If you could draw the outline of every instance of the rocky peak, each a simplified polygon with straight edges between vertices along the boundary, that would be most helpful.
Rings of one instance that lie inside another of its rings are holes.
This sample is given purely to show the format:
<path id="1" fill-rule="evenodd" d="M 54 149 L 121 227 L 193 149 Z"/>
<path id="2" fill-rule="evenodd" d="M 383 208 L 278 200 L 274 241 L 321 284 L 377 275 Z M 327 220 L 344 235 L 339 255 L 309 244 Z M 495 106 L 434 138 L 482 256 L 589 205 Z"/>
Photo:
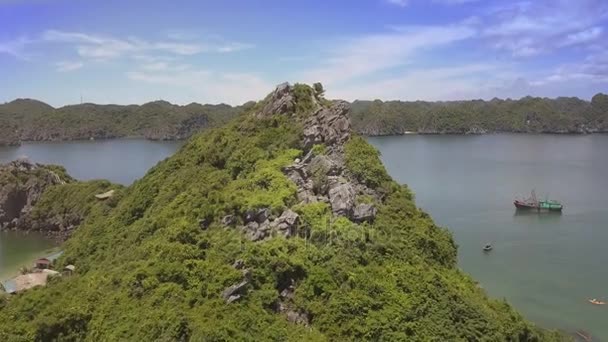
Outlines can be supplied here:
<path id="1" fill-rule="evenodd" d="M 322 98 L 322 92 L 305 85 L 292 85 L 284 83 L 279 85 L 266 99 L 261 109 L 254 113 L 256 118 L 265 118 L 275 115 L 289 115 L 303 126 L 301 147 L 306 154 L 282 170 L 297 186 L 297 198 L 300 203 L 326 202 L 330 205 L 334 216 L 344 216 L 357 223 L 374 221 L 376 210 L 373 204 L 357 204 L 358 195 L 365 195 L 377 198 L 381 196 L 351 175 L 345 164 L 344 145 L 350 138 L 353 133 L 349 116 L 350 106 L 346 101 L 328 101 Z M 268 208 L 264 208 L 254 212 L 248 212 L 243 219 L 244 224 L 241 228 L 250 240 L 259 241 L 278 234 L 288 237 L 293 236 L 299 221 L 297 214 L 289 208 L 276 218 L 270 217 Z M 233 216 L 223 218 L 224 225 L 229 227 L 233 220 Z M 309 108 L 304 113 L 300 108 Z"/>
<path id="2" fill-rule="evenodd" d="M 324 144 L 328 147 L 333 147 L 336 145 L 341 145 L 348 140 L 352 132 L 351 126 L 351 122 L 348 115 L 350 108 L 348 103 L 344 101 L 336 101 L 329 107 L 320 109 L 306 120 L 304 126 L 304 139 L 303 144 L 305 149 L 309 149 L 316 144 Z"/>
<path id="3" fill-rule="evenodd" d="M 269 96 L 266 103 L 262 108 L 262 109 L 255 114 L 257 118 L 263 118 L 276 115 L 292 114 L 295 110 L 295 97 L 293 93 L 294 88 L 289 83 L 285 82 L 277 86 L 273 92 Z"/>

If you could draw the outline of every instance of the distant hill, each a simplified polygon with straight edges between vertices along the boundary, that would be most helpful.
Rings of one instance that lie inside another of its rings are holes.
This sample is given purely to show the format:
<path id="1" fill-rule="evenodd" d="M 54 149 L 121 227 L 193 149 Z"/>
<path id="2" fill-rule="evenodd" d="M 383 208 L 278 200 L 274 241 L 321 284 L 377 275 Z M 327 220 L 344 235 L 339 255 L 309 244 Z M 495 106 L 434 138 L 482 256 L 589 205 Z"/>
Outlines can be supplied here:
<path id="1" fill-rule="evenodd" d="M 355 101 L 352 105 L 352 119 L 355 130 L 366 135 L 389 135 L 411 133 L 440 134 L 445 133 L 458 134 L 508 132 L 531 133 L 591 133 L 608 131 L 608 95 L 596 94 L 590 102 L 573 97 L 560 97 L 555 99 L 528 97 L 517 100 L 506 100 L 494 99 L 490 101 L 476 100 L 466 101 L 432 102 L 417 101 L 413 102 L 391 101 Z"/>
<path id="2" fill-rule="evenodd" d="M 410 133 L 433 134 L 473 134 L 503 132 L 536 133 L 591 133 L 608 131 L 608 95 L 598 94 L 588 101 L 573 97 L 560 97 L 555 99 L 528 97 L 517 100 L 506 100 L 494 99 L 490 101 L 478 100 L 441 102 L 411 101 L 353 101 L 352 106 L 352 120 L 355 131 L 365 135 L 389 135 Z M 165 101 L 157 101 L 139 105 L 100 105 L 87 103 L 54 108 L 40 101 L 28 99 L 19 99 L 0 105 L 0 145 L 13 145 L 23 141 L 51 141 L 140 137 L 156 140 L 174 140 L 185 139 L 200 130 L 221 125 L 251 107 L 253 101 L 237 107 L 223 104 L 216 105 L 192 103 L 185 106 L 175 105 Z"/>
<path id="3" fill-rule="evenodd" d="M 86 103 L 55 108 L 39 101 L 28 99 L 20 99 L 0 105 L 0 145 L 16 144 L 20 141 L 51 141 L 116 138 L 123 137 L 141 137 L 157 140 L 167 140 L 184 139 L 202 129 L 221 125 L 242 112 L 243 107 L 239 106 L 233 107 L 225 104 L 213 105 L 190 104 L 185 106 L 174 105 L 164 101 L 149 102 L 143 105 L 101 105 Z"/>

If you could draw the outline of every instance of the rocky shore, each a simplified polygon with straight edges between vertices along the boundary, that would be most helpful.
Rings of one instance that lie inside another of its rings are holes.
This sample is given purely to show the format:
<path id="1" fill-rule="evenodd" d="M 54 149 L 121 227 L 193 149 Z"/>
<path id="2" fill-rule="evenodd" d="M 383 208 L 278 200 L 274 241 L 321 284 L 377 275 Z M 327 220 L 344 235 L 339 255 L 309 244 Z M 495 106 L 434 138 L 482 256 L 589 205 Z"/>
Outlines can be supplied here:
<path id="1" fill-rule="evenodd" d="M 112 188 L 121 188 L 106 181 L 99 181 L 79 182 L 70 177 L 62 167 L 58 166 L 33 163 L 25 159 L 21 159 L 0 166 L 0 230 L 35 231 L 59 240 L 66 240 L 75 229 L 79 226 L 94 207 L 102 205 L 101 201 L 95 199 L 94 195 Z"/>

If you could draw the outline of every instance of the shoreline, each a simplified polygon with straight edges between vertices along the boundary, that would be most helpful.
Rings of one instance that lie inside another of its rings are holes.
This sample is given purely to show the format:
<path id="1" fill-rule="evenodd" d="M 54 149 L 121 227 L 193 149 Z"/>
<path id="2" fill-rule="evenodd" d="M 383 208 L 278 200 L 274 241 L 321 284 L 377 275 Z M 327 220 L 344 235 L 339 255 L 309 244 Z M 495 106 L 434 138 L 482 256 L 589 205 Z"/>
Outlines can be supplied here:
<path id="1" fill-rule="evenodd" d="M 18 275 L 21 268 L 31 266 L 36 259 L 48 256 L 53 255 L 62 251 L 61 246 L 56 246 L 37 252 L 28 253 L 27 256 L 22 257 L 23 261 L 19 261 L 19 262 L 5 268 L 0 272 L 0 282 L 2 282 L 13 278 Z"/>
<path id="2" fill-rule="evenodd" d="M 487 132 L 437 132 L 403 131 L 405 132 L 391 133 L 368 134 L 361 132 L 356 132 L 364 137 L 381 137 L 398 136 L 419 135 L 434 136 L 432 135 L 470 136 L 499 135 L 548 135 L 571 136 L 604 135 L 608 135 L 608 131 L 586 132 L 568 132 L 560 131 L 538 132 L 497 131 Z M 0 147 L 11 148 L 9 147 L 17 148 L 23 145 L 48 144 L 57 144 L 73 142 L 91 142 L 91 143 L 103 141 L 130 140 L 145 140 L 151 142 L 182 142 L 187 141 L 190 137 L 182 138 L 159 139 L 153 138 L 147 138 L 143 136 L 124 136 L 122 137 L 115 137 L 88 139 L 64 139 L 42 140 L 22 140 L 17 144 L 6 144 L 0 145 Z"/>
<path id="3" fill-rule="evenodd" d="M 401 133 L 377 134 L 372 134 L 358 133 L 365 137 L 379 137 L 402 136 L 418 135 L 419 136 L 475 136 L 498 135 L 546 135 L 569 136 L 578 136 L 601 135 L 608 135 L 608 131 L 592 132 L 522 132 L 516 132 L 502 131 L 479 133 L 469 133 L 447 132 L 425 132 L 408 131 Z"/>

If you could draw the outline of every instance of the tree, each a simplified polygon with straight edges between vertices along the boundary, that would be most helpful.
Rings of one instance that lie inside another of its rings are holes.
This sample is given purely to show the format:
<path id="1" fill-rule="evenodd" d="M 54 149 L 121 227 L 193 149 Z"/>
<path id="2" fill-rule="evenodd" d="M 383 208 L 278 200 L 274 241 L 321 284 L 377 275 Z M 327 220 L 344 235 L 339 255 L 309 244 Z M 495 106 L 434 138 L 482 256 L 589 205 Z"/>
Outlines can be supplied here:
<path id="1" fill-rule="evenodd" d="M 319 82 L 313 84 L 313 88 L 315 92 L 316 96 L 323 96 L 325 91 L 322 84 Z"/>

